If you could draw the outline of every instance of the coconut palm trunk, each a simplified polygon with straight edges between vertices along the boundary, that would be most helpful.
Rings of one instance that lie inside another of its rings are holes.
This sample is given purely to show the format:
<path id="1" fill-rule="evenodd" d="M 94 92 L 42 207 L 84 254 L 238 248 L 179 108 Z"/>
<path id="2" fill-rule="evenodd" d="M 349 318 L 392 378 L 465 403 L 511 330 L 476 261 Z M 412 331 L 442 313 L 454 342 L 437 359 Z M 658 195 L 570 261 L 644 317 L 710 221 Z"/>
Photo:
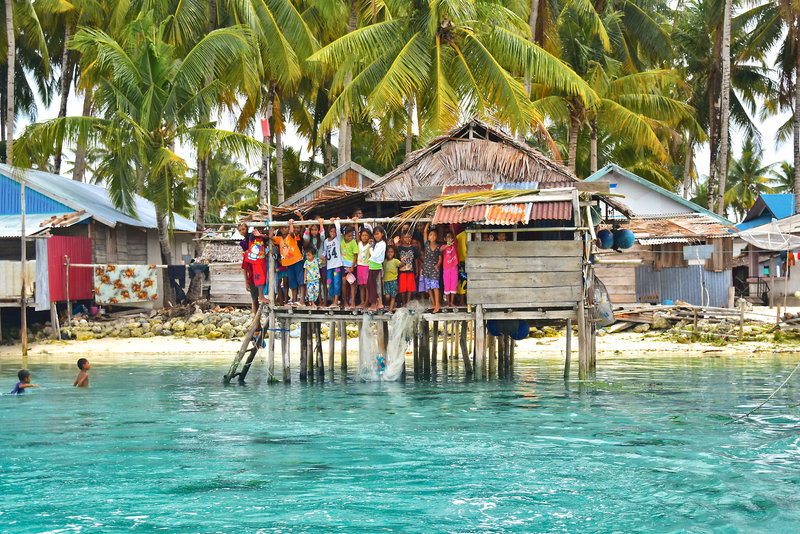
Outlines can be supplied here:
<path id="1" fill-rule="evenodd" d="M 277 197 L 278 204 L 282 204 L 285 199 L 284 177 L 283 168 L 283 157 L 282 134 L 281 130 L 276 128 L 274 133 L 275 137 L 275 158 Z"/>
<path id="2" fill-rule="evenodd" d="M 581 122 L 575 110 L 571 114 L 569 130 L 568 161 L 568 167 L 574 174 L 576 167 L 577 150 L 579 131 L 580 133 Z"/>
<path id="3" fill-rule="evenodd" d="M 693 156 L 693 137 L 690 133 L 686 143 L 683 177 L 683 191 L 682 189 L 683 198 L 689 199 L 690 195 L 691 181 L 691 172 Z"/>
<path id="4" fill-rule="evenodd" d="M 73 168 L 73 180 L 82 182 L 84 177 L 86 166 L 86 153 L 87 147 L 85 142 L 79 142 L 77 144 L 75 156 L 75 162 Z M 87 87 L 84 93 L 84 98 L 82 116 L 87 117 L 92 115 L 92 97 L 93 91 L 92 87 Z"/>
<path id="5" fill-rule="evenodd" d="M 198 155 L 197 162 L 197 179 L 195 195 L 195 218 L 196 230 L 201 233 L 204 229 L 208 202 L 207 195 L 209 164 L 210 155 L 206 154 L 202 156 Z M 208 13 L 209 17 L 208 32 L 212 32 L 216 27 L 216 0 L 210 0 Z M 195 256 L 200 256 L 203 250 L 204 246 L 202 241 L 195 241 Z M 203 123 L 208 120 L 208 112 L 203 115 Z"/>
<path id="6" fill-rule="evenodd" d="M 65 25 L 64 40 L 61 62 L 61 81 L 60 85 L 61 97 L 58 118 L 66 117 L 67 103 L 72 82 L 72 65 L 70 61 L 70 52 L 68 44 L 72 34 L 72 23 L 67 21 Z M 53 173 L 60 174 L 62 159 L 62 154 L 63 144 L 59 142 L 54 155 L 54 166 Z"/>
<path id="7" fill-rule="evenodd" d="M 597 132 L 597 122 L 596 118 L 592 118 L 590 122 L 590 171 L 593 175 L 598 169 L 598 155 Z"/>
<path id="8" fill-rule="evenodd" d="M 730 61 L 732 0 L 726 0 L 723 24 L 722 63 L 722 78 L 720 100 L 720 130 L 719 173 L 717 177 L 717 199 L 715 205 L 717 214 L 724 215 L 725 209 L 724 197 L 728 170 L 730 90 L 731 65 Z"/>
<path id="9" fill-rule="evenodd" d="M 8 46 L 7 53 L 6 108 L 6 163 L 12 165 L 12 147 L 14 136 L 15 101 L 14 92 L 15 70 L 16 59 L 15 54 L 16 49 L 14 20 L 13 11 L 13 4 L 11 0 L 6 0 L 5 5 L 7 42 Z"/>
<path id="10" fill-rule="evenodd" d="M 325 134 L 324 139 L 324 147 L 323 154 L 325 170 L 326 175 L 332 172 L 332 148 L 331 133 L 329 129 Z"/>
<path id="11" fill-rule="evenodd" d="M 414 105 L 413 101 L 410 97 L 406 104 L 407 108 L 408 120 L 405 143 L 405 156 L 407 159 L 409 155 L 413 149 L 412 143 L 413 139 L 412 125 L 413 127 L 413 117 Z"/>
<path id="12" fill-rule="evenodd" d="M 800 46 L 798 46 L 796 53 L 795 82 L 794 89 L 793 131 L 793 137 L 794 179 L 793 188 L 795 207 L 795 213 L 800 213 Z"/>
<path id="13" fill-rule="evenodd" d="M 338 154 L 338 167 L 351 160 L 350 159 L 351 153 L 351 142 L 352 130 L 349 119 L 346 112 L 342 112 L 339 127 Z M 357 28 L 357 16 L 358 12 L 357 5 L 357 0 L 351 0 L 350 5 L 351 9 L 348 27 L 348 33 L 352 33 Z M 352 81 L 352 76 L 349 72 L 346 77 L 345 86 L 349 86 Z"/>
<path id="14" fill-rule="evenodd" d="M 269 155 L 270 143 L 265 141 L 265 147 L 263 150 L 263 154 L 261 170 L 261 180 L 259 196 L 259 205 L 266 205 L 267 197 L 270 193 L 269 178 L 269 169 L 270 159 Z M 272 121 L 276 86 L 273 82 L 269 90 L 266 115 L 271 127 L 271 134 L 274 130 L 274 121 Z"/>

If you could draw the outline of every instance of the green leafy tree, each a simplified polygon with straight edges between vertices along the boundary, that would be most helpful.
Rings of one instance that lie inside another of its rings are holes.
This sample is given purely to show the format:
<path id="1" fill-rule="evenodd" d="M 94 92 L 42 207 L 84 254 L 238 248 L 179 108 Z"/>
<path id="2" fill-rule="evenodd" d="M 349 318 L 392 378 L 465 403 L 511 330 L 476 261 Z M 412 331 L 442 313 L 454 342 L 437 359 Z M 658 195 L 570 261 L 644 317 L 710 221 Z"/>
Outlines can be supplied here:
<path id="1" fill-rule="evenodd" d="M 761 193 L 774 193 L 771 183 L 774 178 L 772 171 L 775 164 L 763 164 L 763 150 L 752 137 L 747 137 L 743 145 L 740 157 L 731 161 L 728 179 L 728 188 L 725 193 L 725 204 L 740 218 L 742 219 Z"/>

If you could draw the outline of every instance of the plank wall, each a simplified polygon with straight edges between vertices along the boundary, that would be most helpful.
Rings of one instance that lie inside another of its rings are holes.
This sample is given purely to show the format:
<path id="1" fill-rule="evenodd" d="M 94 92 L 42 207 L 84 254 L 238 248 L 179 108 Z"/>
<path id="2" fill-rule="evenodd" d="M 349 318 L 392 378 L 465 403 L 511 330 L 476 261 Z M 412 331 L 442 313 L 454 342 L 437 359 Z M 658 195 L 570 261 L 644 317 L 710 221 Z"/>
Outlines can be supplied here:
<path id="1" fill-rule="evenodd" d="M 574 306 L 582 297 L 582 247 L 580 241 L 564 240 L 562 241 L 469 242 L 466 264 L 468 283 L 467 298 L 470 305 L 482 304 L 487 307 L 553 307 Z"/>
<path id="2" fill-rule="evenodd" d="M 243 271 L 240 265 L 218 265 L 210 264 L 210 299 L 212 303 L 223 305 L 247 305 L 251 304 L 251 297 L 245 286 L 245 280 Z"/>

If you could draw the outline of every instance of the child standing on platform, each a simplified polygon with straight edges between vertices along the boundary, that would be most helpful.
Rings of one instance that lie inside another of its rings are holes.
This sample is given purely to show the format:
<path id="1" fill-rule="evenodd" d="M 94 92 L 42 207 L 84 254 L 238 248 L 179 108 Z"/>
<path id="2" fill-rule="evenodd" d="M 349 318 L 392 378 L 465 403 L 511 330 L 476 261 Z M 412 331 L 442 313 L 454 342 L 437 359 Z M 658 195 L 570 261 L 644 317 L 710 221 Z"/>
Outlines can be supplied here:
<path id="1" fill-rule="evenodd" d="M 384 297 L 389 297 L 389 313 L 393 312 L 398 291 L 398 270 L 401 266 L 402 262 L 396 258 L 396 250 L 392 245 L 386 248 L 386 257 L 383 263 L 383 289 Z M 413 281 L 413 273 L 412 275 L 412 283 Z"/>
<path id="2" fill-rule="evenodd" d="M 326 271 L 327 265 L 323 243 L 324 237 L 324 231 L 321 218 L 317 217 L 317 224 L 309 226 L 303 236 L 305 245 L 310 246 L 315 250 L 315 257 L 319 260 L 320 280 L 325 282 L 326 278 Z M 327 305 L 327 291 L 326 284 L 320 283 L 320 294 L 322 298 L 320 302 L 321 305 Z"/>
<path id="3" fill-rule="evenodd" d="M 348 226 L 342 229 L 342 241 L 341 246 L 343 269 L 343 289 L 342 298 L 344 307 L 349 308 L 355 307 L 356 289 L 356 275 L 355 270 L 357 257 L 359 252 L 358 245 L 354 237 L 356 225 L 354 227 Z"/>
<path id="4" fill-rule="evenodd" d="M 306 259 L 304 264 L 306 292 L 307 299 L 309 304 L 312 308 L 316 308 L 316 303 L 320 293 L 320 260 L 316 256 L 316 252 L 313 247 L 309 246 L 305 250 L 305 255 Z"/>
<path id="5" fill-rule="evenodd" d="M 379 225 L 374 228 L 373 239 L 370 254 L 368 261 L 368 279 L 367 286 L 368 302 L 372 311 L 377 311 L 379 305 L 378 290 L 379 278 L 382 272 L 386 249 L 385 232 L 382 226 Z"/>
<path id="6" fill-rule="evenodd" d="M 358 244 L 358 253 L 356 271 L 357 284 L 359 288 L 359 293 L 360 299 L 358 307 L 366 307 L 367 303 L 367 287 L 369 279 L 369 259 L 371 252 L 371 241 L 372 235 L 370 231 L 362 227 L 360 234 L 360 240 Z"/>
<path id="7" fill-rule="evenodd" d="M 341 244 L 341 231 L 338 218 L 334 218 L 334 225 L 329 226 L 327 230 L 328 236 L 323 244 L 326 263 L 326 279 L 327 293 L 332 299 L 332 307 L 338 307 L 340 294 L 342 289 L 342 274 L 343 266 Z M 321 228 L 322 226 L 322 219 L 318 219 Z"/>
<path id="8" fill-rule="evenodd" d="M 441 246 L 443 266 L 443 276 L 444 294 L 447 301 L 447 306 L 451 308 L 455 308 L 455 295 L 457 290 L 458 278 L 458 259 L 457 246 L 454 240 L 453 231 L 447 230 L 445 237 L 446 244 Z"/>
<path id="9" fill-rule="evenodd" d="M 408 231 L 401 235 L 401 244 L 398 248 L 398 258 L 401 264 L 399 268 L 398 279 L 398 291 L 401 297 L 401 301 L 402 305 L 407 306 L 411 296 L 416 290 L 416 274 L 420 256 L 418 249 L 412 245 L 412 234 Z"/>
<path id="10" fill-rule="evenodd" d="M 424 249 L 422 271 L 420 278 L 419 290 L 423 292 L 427 291 L 433 306 L 433 313 L 439 312 L 440 307 L 439 296 L 439 278 L 442 261 L 440 249 L 437 240 L 437 230 L 429 229 L 429 225 L 426 225 L 426 234 L 428 238 L 425 244 Z"/>

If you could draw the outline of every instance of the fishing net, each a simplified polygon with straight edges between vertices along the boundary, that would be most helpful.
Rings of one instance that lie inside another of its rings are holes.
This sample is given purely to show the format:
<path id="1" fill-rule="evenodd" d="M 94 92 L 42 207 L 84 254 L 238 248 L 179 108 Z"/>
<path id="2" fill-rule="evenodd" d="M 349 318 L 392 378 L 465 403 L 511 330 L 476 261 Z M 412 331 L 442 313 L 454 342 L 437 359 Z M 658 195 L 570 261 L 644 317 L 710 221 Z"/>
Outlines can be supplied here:
<path id="1" fill-rule="evenodd" d="M 412 339 L 414 326 L 414 318 L 407 308 L 400 308 L 394 314 L 390 323 L 390 336 L 388 341 L 385 370 L 381 376 L 382 380 L 387 381 L 398 381 L 403 375 L 406 353 L 409 344 Z"/>
<path id="2" fill-rule="evenodd" d="M 380 374 L 378 364 L 378 350 L 377 335 L 375 329 L 375 324 L 372 320 L 369 314 L 364 314 L 359 335 L 359 360 L 357 376 L 364 381 L 375 381 L 380 379 Z"/>

